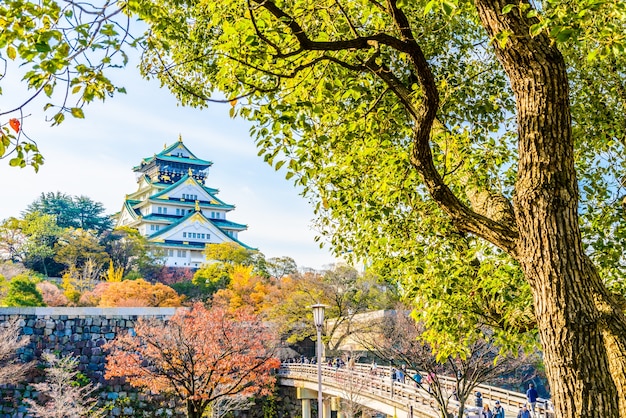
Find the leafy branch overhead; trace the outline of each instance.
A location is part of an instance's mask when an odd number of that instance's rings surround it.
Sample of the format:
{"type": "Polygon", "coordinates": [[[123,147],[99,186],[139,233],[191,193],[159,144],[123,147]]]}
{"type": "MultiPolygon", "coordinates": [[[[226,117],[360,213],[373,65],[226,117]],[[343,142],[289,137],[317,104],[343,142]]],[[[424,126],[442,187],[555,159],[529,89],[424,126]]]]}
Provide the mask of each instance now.
{"type": "Polygon", "coordinates": [[[54,125],[62,123],[68,113],[77,118],[84,118],[83,106],[97,99],[102,100],[116,92],[125,93],[124,87],[113,86],[108,74],[112,68],[125,66],[128,58],[122,48],[136,43],[129,32],[130,18],[123,14],[124,7],[110,1],[97,4],[73,2],[7,0],[0,4],[0,25],[3,29],[0,33],[0,96],[3,92],[2,85],[16,82],[21,76],[23,85],[27,88],[23,95],[5,97],[0,108],[0,158],[10,158],[9,165],[23,167],[31,165],[36,171],[43,162],[43,158],[34,139],[28,136],[30,104],[42,102],[47,121],[54,125]]]}

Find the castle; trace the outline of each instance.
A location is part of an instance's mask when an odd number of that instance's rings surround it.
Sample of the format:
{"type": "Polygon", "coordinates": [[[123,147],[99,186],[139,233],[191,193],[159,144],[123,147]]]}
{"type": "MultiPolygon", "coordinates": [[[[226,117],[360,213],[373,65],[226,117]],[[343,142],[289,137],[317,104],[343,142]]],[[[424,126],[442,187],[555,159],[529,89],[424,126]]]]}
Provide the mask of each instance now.
{"type": "Polygon", "coordinates": [[[187,148],[180,137],[177,142],[151,157],[145,158],[133,170],[137,176],[138,187],[136,191],[126,196],[122,209],[116,216],[116,227],[125,226],[137,229],[141,235],[145,236],[153,248],[160,249],[165,258],[165,265],[172,267],[199,267],[206,261],[203,252],[206,244],[213,243],[234,242],[247,248],[251,248],[238,240],[238,233],[247,229],[245,225],[226,220],[226,214],[236,207],[217,199],[218,190],[204,185],[212,162],[198,158],[187,148]]]}

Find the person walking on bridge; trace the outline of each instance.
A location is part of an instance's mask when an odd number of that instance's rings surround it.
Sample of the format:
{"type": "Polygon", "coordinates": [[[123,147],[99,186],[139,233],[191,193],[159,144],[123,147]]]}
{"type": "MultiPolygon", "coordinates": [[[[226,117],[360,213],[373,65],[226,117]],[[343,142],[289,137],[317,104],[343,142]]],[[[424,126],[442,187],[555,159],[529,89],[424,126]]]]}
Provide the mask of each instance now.
{"type": "Polygon", "coordinates": [[[504,409],[500,403],[500,401],[496,401],[495,404],[493,412],[493,418],[505,418],[505,413],[504,409]]]}
{"type": "Polygon", "coordinates": [[[518,413],[517,418],[531,418],[531,416],[530,412],[527,407],[526,404],[524,404],[518,413]]]}
{"type": "Polygon", "coordinates": [[[536,412],[535,410],[538,396],[538,392],[535,388],[533,383],[529,383],[529,388],[526,393],[526,396],[532,412],[532,416],[534,417],[536,416],[536,412]]]}

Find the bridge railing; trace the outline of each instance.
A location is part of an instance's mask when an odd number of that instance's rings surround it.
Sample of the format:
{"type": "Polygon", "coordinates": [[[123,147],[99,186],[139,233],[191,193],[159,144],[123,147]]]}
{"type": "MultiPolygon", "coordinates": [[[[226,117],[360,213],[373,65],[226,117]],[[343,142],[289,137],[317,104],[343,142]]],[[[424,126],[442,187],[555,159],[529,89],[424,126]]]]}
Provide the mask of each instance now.
{"type": "MultiPolygon", "coordinates": [[[[323,383],[341,385],[341,379],[345,379],[350,375],[359,379],[359,384],[362,390],[366,390],[371,394],[395,403],[400,401],[422,407],[427,405],[436,413],[436,406],[432,395],[424,390],[425,384],[417,388],[410,376],[416,372],[409,369],[406,378],[407,384],[391,380],[391,367],[377,366],[374,372],[369,364],[357,363],[350,368],[345,367],[337,368],[325,365],[322,366],[322,377],[323,383]]],[[[527,403],[525,394],[487,385],[477,385],[475,391],[481,392],[484,402],[492,405],[496,400],[500,402],[507,412],[507,416],[516,416],[520,408],[527,403]]],[[[313,364],[293,363],[283,363],[279,374],[286,377],[296,377],[315,382],[317,381],[317,365],[313,364]]],[[[551,418],[553,414],[553,409],[549,400],[539,398],[536,407],[536,418],[551,418]]],[[[452,393],[456,383],[455,379],[446,376],[438,375],[439,384],[443,384],[445,389],[452,393]]],[[[466,414],[473,415],[478,413],[471,398],[465,405],[466,414]]],[[[458,408],[458,402],[451,400],[450,407],[458,408]]]]}
{"type": "MultiPolygon", "coordinates": [[[[355,398],[368,398],[402,410],[413,407],[414,416],[433,417],[439,417],[437,409],[432,397],[424,390],[418,390],[413,386],[392,381],[391,378],[386,378],[377,374],[373,374],[367,369],[357,366],[353,368],[338,368],[322,365],[322,384],[326,389],[332,388],[345,399],[350,398],[358,403],[355,398]]],[[[284,378],[304,380],[311,382],[317,382],[317,368],[316,364],[283,363],[279,371],[279,375],[284,378]]]]}

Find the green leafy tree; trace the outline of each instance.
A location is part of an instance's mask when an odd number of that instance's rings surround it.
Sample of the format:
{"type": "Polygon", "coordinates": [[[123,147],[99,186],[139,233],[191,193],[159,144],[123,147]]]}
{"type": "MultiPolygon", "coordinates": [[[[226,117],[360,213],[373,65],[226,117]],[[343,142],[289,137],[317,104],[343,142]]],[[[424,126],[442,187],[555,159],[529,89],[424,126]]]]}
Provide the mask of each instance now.
{"type": "Polygon", "coordinates": [[[96,202],[85,196],[71,196],[60,192],[50,193],[43,193],[33,202],[29,205],[22,215],[25,217],[35,212],[45,214],[54,215],[58,226],[62,228],[79,228],[87,230],[94,230],[99,233],[112,227],[110,217],[104,214],[104,208],[101,202],[96,202]]]}
{"type": "Polygon", "coordinates": [[[22,222],[13,216],[2,221],[0,225],[0,252],[5,260],[16,262],[22,261],[24,256],[23,247],[24,249],[24,235],[22,229],[22,222]]]}
{"type": "Polygon", "coordinates": [[[159,272],[162,267],[163,261],[162,254],[157,251],[151,251],[146,238],[139,233],[136,229],[125,227],[120,227],[104,234],[101,242],[105,247],[106,252],[112,261],[115,268],[122,268],[124,278],[131,273],[147,279],[159,272]]]}
{"type": "Polygon", "coordinates": [[[3,304],[6,306],[14,307],[45,306],[42,295],[37,288],[38,281],[26,275],[20,275],[13,278],[9,283],[7,289],[7,293],[3,300],[3,304]]]}
{"type": "Polygon", "coordinates": [[[54,260],[70,268],[73,267],[80,267],[88,260],[92,260],[100,267],[106,264],[109,260],[109,256],[105,251],[105,247],[101,245],[97,237],[88,230],[67,228],[60,236],[54,247],[55,253],[54,260]]]}
{"type": "Polygon", "coordinates": [[[42,214],[38,212],[34,212],[27,215],[22,222],[22,230],[27,239],[24,248],[25,255],[24,264],[42,272],[48,277],[48,264],[52,262],[52,259],[55,253],[54,246],[62,230],[56,223],[54,215],[42,214]]]}
{"type": "MultiPolygon", "coordinates": [[[[252,120],[260,152],[267,162],[286,171],[316,204],[320,229],[330,236],[334,248],[397,270],[404,288],[425,291],[422,285],[447,280],[444,270],[424,278],[419,269],[425,253],[452,245],[462,245],[453,263],[471,262],[474,269],[460,279],[480,283],[488,269],[480,269],[486,255],[521,272],[501,277],[511,282],[490,289],[523,288],[522,278],[529,286],[557,417],[605,415],[615,418],[626,411],[626,320],[622,307],[607,286],[613,278],[623,276],[623,262],[617,255],[624,249],[623,218],[618,204],[622,170],[625,161],[623,96],[624,72],[608,69],[624,67],[624,32],[626,19],[623,2],[600,3],[591,1],[510,2],[506,0],[336,1],[320,4],[316,1],[231,1],[197,4],[165,1],[138,1],[133,7],[151,27],[143,73],[162,79],[184,104],[204,106],[218,89],[229,98],[242,98],[230,112],[252,120]],[[596,107],[610,109],[610,122],[583,114],[596,107]],[[605,252],[619,264],[599,262],[605,252]],[[584,89],[598,81],[591,98],[584,89]],[[582,79],[567,77],[570,72],[583,73],[582,79]]],[[[497,319],[504,338],[515,338],[529,329],[526,323],[519,329],[514,321],[517,300],[511,300],[504,315],[497,319]]],[[[482,316],[468,315],[463,318],[479,327],[482,316]]],[[[508,296],[495,294],[497,301],[507,301],[508,296]]]]}

